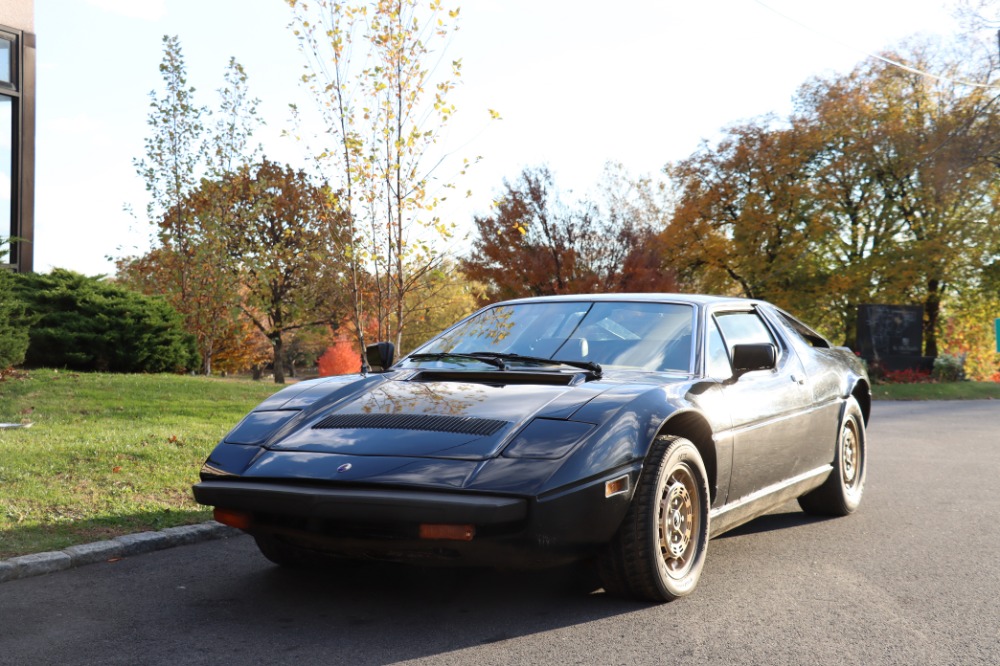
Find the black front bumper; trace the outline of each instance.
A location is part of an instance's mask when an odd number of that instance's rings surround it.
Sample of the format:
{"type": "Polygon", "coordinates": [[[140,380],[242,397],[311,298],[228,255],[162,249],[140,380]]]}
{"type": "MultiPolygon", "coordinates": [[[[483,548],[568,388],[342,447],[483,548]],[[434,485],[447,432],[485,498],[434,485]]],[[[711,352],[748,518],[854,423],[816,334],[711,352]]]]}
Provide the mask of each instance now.
{"type": "Polygon", "coordinates": [[[531,567],[562,563],[585,557],[611,538],[628,508],[630,493],[605,497],[604,481],[629,473],[632,488],[639,471],[638,465],[629,470],[620,470],[543,497],[522,497],[484,493],[372,487],[335,487],[298,482],[249,480],[237,477],[205,480],[192,487],[197,502],[248,515],[248,524],[240,528],[257,538],[276,539],[297,547],[355,559],[378,559],[517,567],[531,567]],[[468,540],[452,540],[421,536],[421,525],[471,525],[474,536],[468,540]]]}
{"type": "Polygon", "coordinates": [[[389,522],[494,525],[523,521],[528,515],[528,501],[521,498],[408,490],[323,488],[315,486],[220,480],[200,482],[193,487],[195,500],[202,504],[255,513],[262,513],[341,521],[383,523],[389,522]]]}

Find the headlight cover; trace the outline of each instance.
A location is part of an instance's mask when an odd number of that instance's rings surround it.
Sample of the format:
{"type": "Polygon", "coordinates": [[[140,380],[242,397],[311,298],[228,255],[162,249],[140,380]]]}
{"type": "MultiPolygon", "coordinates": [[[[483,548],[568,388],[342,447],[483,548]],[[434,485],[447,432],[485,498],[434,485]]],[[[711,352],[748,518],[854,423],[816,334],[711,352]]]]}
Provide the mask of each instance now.
{"type": "Polygon", "coordinates": [[[564,456],[585,436],[594,428],[593,424],[570,421],[542,418],[536,418],[523,429],[505,449],[502,455],[507,458],[537,459],[554,460],[564,456]]]}
{"type": "Polygon", "coordinates": [[[276,410],[274,411],[254,411],[249,414],[231,431],[225,437],[223,441],[229,444],[254,445],[258,446],[264,443],[268,438],[272,434],[294,416],[300,413],[300,410],[276,410]]]}

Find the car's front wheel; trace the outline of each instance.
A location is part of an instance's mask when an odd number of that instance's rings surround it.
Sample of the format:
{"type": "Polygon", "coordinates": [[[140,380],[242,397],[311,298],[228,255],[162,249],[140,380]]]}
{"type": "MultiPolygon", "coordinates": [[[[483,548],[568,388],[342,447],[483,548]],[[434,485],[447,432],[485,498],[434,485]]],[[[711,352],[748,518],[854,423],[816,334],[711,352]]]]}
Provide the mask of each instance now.
{"type": "Polygon", "coordinates": [[[864,489],[867,472],[867,442],[863,414],[855,397],[849,397],[840,427],[832,472],[823,485],[798,499],[800,506],[805,512],[816,515],[845,516],[855,511],[860,504],[864,489]]]}
{"type": "Polygon", "coordinates": [[[599,555],[598,564],[605,590],[612,594],[655,601],[670,601],[691,593],[697,584],[706,557],[709,529],[709,487],[704,464],[696,447],[687,439],[664,435],[654,442],[625,519],[615,536],[599,555]]]}

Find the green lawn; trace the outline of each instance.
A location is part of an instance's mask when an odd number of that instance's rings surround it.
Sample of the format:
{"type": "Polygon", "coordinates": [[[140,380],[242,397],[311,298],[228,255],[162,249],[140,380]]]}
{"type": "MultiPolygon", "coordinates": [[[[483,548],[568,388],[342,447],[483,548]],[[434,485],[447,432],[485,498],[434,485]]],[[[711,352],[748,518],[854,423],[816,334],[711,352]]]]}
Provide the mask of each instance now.
{"type": "Polygon", "coordinates": [[[28,378],[0,381],[0,423],[33,422],[29,429],[0,429],[0,557],[51,550],[132,532],[198,522],[208,519],[211,515],[191,499],[190,485],[197,481],[199,468],[213,446],[249,409],[280,387],[268,382],[168,375],[121,375],[40,370],[28,372],[28,378]]]}
{"type": "Polygon", "coordinates": [[[872,391],[874,399],[902,400],[949,400],[972,399],[1000,399],[1000,383],[963,381],[964,382],[938,383],[891,384],[878,384],[874,386],[872,391]]]}

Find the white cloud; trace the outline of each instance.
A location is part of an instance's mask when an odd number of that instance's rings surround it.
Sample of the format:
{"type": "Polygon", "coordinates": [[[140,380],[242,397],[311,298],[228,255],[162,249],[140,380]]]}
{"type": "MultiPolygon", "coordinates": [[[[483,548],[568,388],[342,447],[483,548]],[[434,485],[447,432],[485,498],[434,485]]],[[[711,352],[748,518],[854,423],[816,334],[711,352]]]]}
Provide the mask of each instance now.
{"type": "Polygon", "coordinates": [[[158,21],[166,15],[165,0],[88,0],[89,4],[109,13],[128,18],[134,18],[149,21],[158,21]]]}

